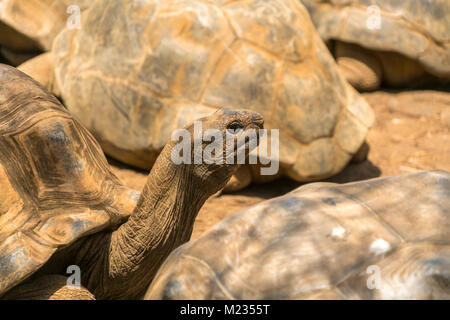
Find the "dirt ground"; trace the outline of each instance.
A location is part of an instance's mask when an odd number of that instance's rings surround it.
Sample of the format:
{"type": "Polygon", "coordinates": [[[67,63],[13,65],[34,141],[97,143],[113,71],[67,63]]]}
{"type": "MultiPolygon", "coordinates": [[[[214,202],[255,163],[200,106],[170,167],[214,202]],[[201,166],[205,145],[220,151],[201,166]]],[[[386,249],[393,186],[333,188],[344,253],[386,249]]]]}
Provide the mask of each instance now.
{"type": "MultiPolygon", "coordinates": [[[[368,134],[367,141],[370,148],[368,159],[359,163],[351,163],[339,174],[327,180],[340,183],[348,182],[421,170],[440,169],[450,171],[450,93],[442,91],[408,91],[399,93],[382,91],[362,94],[372,107],[376,116],[376,121],[374,126],[368,134]]],[[[285,178],[269,184],[253,185],[240,192],[232,194],[220,194],[209,199],[205,204],[198,215],[194,228],[192,239],[198,238],[201,234],[226,217],[244,208],[264,200],[285,194],[302,184],[285,178]]],[[[125,184],[137,190],[141,190],[145,184],[147,172],[133,169],[111,160],[111,164],[114,172],[125,184]]]]}

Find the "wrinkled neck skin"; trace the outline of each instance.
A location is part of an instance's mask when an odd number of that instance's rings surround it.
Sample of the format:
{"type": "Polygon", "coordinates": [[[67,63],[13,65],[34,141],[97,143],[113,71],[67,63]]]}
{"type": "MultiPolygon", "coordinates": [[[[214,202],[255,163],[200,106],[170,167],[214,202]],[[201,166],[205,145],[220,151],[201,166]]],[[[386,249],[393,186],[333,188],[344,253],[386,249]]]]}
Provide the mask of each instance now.
{"type": "Polygon", "coordinates": [[[168,145],[163,151],[153,167],[137,205],[129,220],[112,233],[105,233],[89,237],[81,250],[91,257],[83,255],[79,258],[83,284],[94,294],[97,299],[138,299],[142,297],[158,269],[173,249],[188,241],[192,233],[193,225],[198,212],[204,203],[214,190],[208,190],[198,183],[190,173],[188,167],[183,165],[177,166],[170,161],[170,149],[168,145]]]}

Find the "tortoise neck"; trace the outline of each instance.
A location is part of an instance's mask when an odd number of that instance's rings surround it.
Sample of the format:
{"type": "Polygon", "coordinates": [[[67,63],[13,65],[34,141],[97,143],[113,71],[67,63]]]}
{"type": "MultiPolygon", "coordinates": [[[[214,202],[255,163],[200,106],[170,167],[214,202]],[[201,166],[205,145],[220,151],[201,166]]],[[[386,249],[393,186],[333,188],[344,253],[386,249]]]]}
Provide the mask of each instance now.
{"type": "Polygon", "coordinates": [[[134,223],[142,224],[150,228],[152,234],[162,235],[165,240],[161,239],[160,246],[166,246],[168,240],[173,240],[172,245],[176,246],[190,239],[194,222],[199,210],[207,199],[209,195],[200,188],[193,180],[192,175],[187,167],[182,165],[175,165],[170,161],[170,157],[159,157],[147,179],[147,181],[137,205],[131,218],[134,223]]]}
{"type": "Polygon", "coordinates": [[[166,146],[153,167],[149,175],[136,207],[128,221],[112,234],[110,262],[112,272],[116,273],[128,283],[127,290],[133,290],[133,293],[122,292],[126,297],[134,296],[138,298],[144,293],[160,266],[172,250],[190,239],[194,222],[199,210],[210,195],[197,187],[194,182],[187,166],[173,164],[170,160],[170,146],[166,146]]]}

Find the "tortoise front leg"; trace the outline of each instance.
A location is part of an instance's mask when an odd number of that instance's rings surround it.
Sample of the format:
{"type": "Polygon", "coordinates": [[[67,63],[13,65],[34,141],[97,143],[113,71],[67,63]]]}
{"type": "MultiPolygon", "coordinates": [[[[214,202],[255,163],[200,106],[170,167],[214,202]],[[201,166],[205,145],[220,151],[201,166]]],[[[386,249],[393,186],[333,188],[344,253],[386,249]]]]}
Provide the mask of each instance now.
{"type": "Polygon", "coordinates": [[[59,275],[45,275],[24,283],[15,287],[8,292],[1,298],[7,300],[95,300],[95,296],[82,286],[78,288],[67,285],[67,277],[59,275]]]}

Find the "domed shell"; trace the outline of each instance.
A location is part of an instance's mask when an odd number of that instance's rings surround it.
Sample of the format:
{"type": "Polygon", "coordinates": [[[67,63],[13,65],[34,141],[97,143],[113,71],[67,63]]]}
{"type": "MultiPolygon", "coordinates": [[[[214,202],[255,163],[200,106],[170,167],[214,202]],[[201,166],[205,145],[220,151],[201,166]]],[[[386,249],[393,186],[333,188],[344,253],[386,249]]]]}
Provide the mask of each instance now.
{"type": "Polygon", "coordinates": [[[53,50],[57,80],[68,109],[96,136],[106,153],[122,161],[143,168],[151,167],[171,132],[198,118],[209,114],[222,107],[252,109],[264,115],[266,129],[279,129],[279,152],[280,166],[285,173],[296,180],[310,180],[333,175],[342,169],[361,145],[373,120],[372,108],[341,78],[333,59],[315,30],[305,9],[298,0],[262,1],[198,1],[194,0],[140,1],[129,0],[121,1],[100,0],[95,2],[83,18],[81,30],[65,30],[56,38],[53,50]]]}
{"type": "Polygon", "coordinates": [[[197,239],[174,250],[161,267],[146,294],[146,299],[426,299],[449,299],[450,239],[450,173],[442,171],[425,171],[340,185],[328,183],[315,183],[303,186],[283,196],[263,202],[234,214],[221,222],[197,239]]]}
{"type": "Polygon", "coordinates": [[[325,40],[333,39],[357,44],[370,49],[385,51],[393,51],[404,55],[421,63],[430,73],[441,77],[450,78],[450,20],[448,16],[450,9],[450,1],[444,0],[423,1],[419,0],[404,1],[390,0],[352,0],[343,2],[339,0],[324,1],[320,0],[303,0],[320,35],[325,40]]]}
{"type": "Polygon", "coordinates": [[[42,266],[52,255],[55,251],[72,243],[81,237],[118,224],[128,217],[137,201],[137,194],[120,185],[119,181],[110,171],[106,160],[100,147],[91,134],[62,107],[56,98],[47,92],[38,83],[14,68],[0,64],[0,267],[0,295],[27,278],[42,266]]]}

